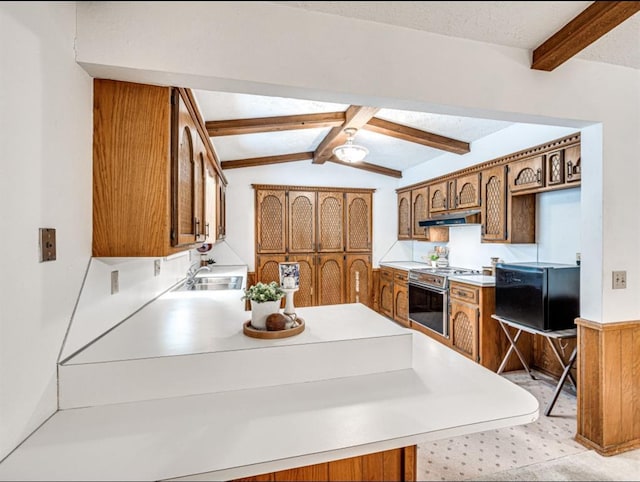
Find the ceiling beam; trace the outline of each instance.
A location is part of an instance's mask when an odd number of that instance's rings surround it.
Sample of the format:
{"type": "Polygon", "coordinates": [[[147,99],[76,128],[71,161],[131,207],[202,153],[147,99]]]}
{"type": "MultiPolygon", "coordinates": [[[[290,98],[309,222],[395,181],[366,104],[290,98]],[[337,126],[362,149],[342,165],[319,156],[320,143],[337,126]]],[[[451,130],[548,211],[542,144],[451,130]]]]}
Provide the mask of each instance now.
{"type": "Polygon", "coordinates": [[[410,142],[417,143],[425,146],[458,154],[465,154],[471,151],[469,143],[402,125],[374,117],[367,124],[363,126],[364,129],[381,134],[410,142]]]}
{"type": "Polygon", "coordinates": [[[380,109],[376,107],[360,106],[353,105],[348,107],[345,113],[345,120],[343,125],[339,127],[334,127],[320,143],[314,153],[313,160],[313,164],[321,164],[330,159],[333,155],[333,149],[338,146],[345,143],[347,136],[344,132],[344,128],[352,128],[361,129],[380,109]]]}
{"type": "Polygon", "coordinates": [[[220,164],[223,170],[228,169],[250,167],[263,166],[267,165],[305,160],[309,160],[313,158],[313,152],[303,152],[297,153],[283,155],[269,156],[228,161],[224,161],[220,164]]]}
{"type": "Polygon", "coordinates": [[[534,50],[531,68],[535,70],[551,71],[575,55],[640,10],[640,1],[595,1],[557,32],[534,50]]]}
{"type": "Polygon", "coordinates": [[[364,162],[353,163],[343,162],[333,156],[327,160],[331,162],[341,165],[360,169],[372,172],[378,174],[389,176],[397,178],[402,178],[402,172],[397,170],[392,169],[364,162]]]}
{"type": "Polygon", "coordinates": [[[323,113],[296,115],[269,117],[244,119],[213,121],[209,121],[205,123],[206,129],[211,137],[248,134],[315,128],[333,127],[342,125],[345,121],[345,112],[332,112],[328,113],[323,113]]]}

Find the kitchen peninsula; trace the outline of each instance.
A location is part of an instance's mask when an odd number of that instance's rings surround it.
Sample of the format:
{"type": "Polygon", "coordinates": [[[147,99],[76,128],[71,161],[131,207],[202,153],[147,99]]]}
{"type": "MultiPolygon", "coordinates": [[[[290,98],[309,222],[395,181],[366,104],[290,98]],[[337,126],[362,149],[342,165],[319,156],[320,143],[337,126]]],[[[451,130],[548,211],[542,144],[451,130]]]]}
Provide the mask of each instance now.
{"type": "MultiPolygon", "coordinates": [[[[242,325],[250,316],[241,300],[241,290],[188,292],[168,291],[59,367],[60,409],[0,465],[0,480],[228,480],[335,461],[406,447],[425,441],[531,422],[538,418],[538,402],[531,394],[507,380],[421,334],[399,326],[360,303],[298,308],[296,313],[305,319],[306,330],[294,337],[265,341],[243,336],[242,325]]],[[[404,470],[404,478],[415,478],[415,470],[404,470]]]]}

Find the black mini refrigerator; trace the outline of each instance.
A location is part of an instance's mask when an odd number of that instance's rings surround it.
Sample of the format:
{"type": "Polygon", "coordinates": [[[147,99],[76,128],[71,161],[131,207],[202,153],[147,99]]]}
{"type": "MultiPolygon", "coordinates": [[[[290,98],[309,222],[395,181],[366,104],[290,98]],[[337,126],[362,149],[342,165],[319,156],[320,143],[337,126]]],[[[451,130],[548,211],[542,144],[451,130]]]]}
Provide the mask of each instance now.
{"type": "Polygon", "coordinates": [[[496,284],[495,288],[496,306],[496,316],[543,331],[556,331],[575,327],[574,320],[579,316],[580,304],[580,267],[575,265],[533,262],[525,263],[497,263],[496,268],[496,284]]]}

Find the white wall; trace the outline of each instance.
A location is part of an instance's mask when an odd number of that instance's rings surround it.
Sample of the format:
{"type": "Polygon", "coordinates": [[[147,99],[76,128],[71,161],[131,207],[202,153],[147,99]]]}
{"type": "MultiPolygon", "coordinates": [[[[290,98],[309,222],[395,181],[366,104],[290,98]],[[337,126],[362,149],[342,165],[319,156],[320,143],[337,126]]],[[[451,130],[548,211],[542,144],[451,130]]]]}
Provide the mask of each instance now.
{"type": "Polygon", "coordinates": [[[255,271],[255,249],[254,190],[251,184],[267,184],[309,186],[375,188],[373,198],[373,263],[376,267],[380,259],[396,239],[396,216],[395,212],[397,179],[331,163],[320,165],[313,165],[309,162],[297,162],[260,167],[228,170],[224,171],[229,183],[227,187],[227,233],[226,240],[251,271],[255,271]]]}
{"type": "Polygon", "coordinates": [[[2,2],[0,6],[0,147],[0,217],[3,226],[0,238],[0,390],[0,460],[57,408],[56,361],[91,253],[92,82],[86,72],[75,63],[74,45],[76,10],[73,4],[2,2]],[[38,231],[39,227],[56,228],[57,260],[39,264],[38,247],[38,231]]]}

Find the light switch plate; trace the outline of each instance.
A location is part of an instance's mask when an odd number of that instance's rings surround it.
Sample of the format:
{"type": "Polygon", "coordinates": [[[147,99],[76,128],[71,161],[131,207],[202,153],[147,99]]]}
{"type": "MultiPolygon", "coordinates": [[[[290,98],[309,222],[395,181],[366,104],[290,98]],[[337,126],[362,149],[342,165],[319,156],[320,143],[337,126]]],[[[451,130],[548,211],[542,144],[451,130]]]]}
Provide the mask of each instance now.
{"type": "Polygon", "coordinates": [[[40,240],[40,262],[51,261],[56,260],[56,230],[52,228],[39,228],[40,240]]]}
{"type": "Polygon", "coordinates": [[[159,260],[154,260],[154,276],[159,276],[161,271],[161,260],[157,259],[159,260]]]}
{"type": "Polygon", "coordinates": [[[612,274],[612,289],[626,289],[626,271],[613,271],[612,274]]]}

